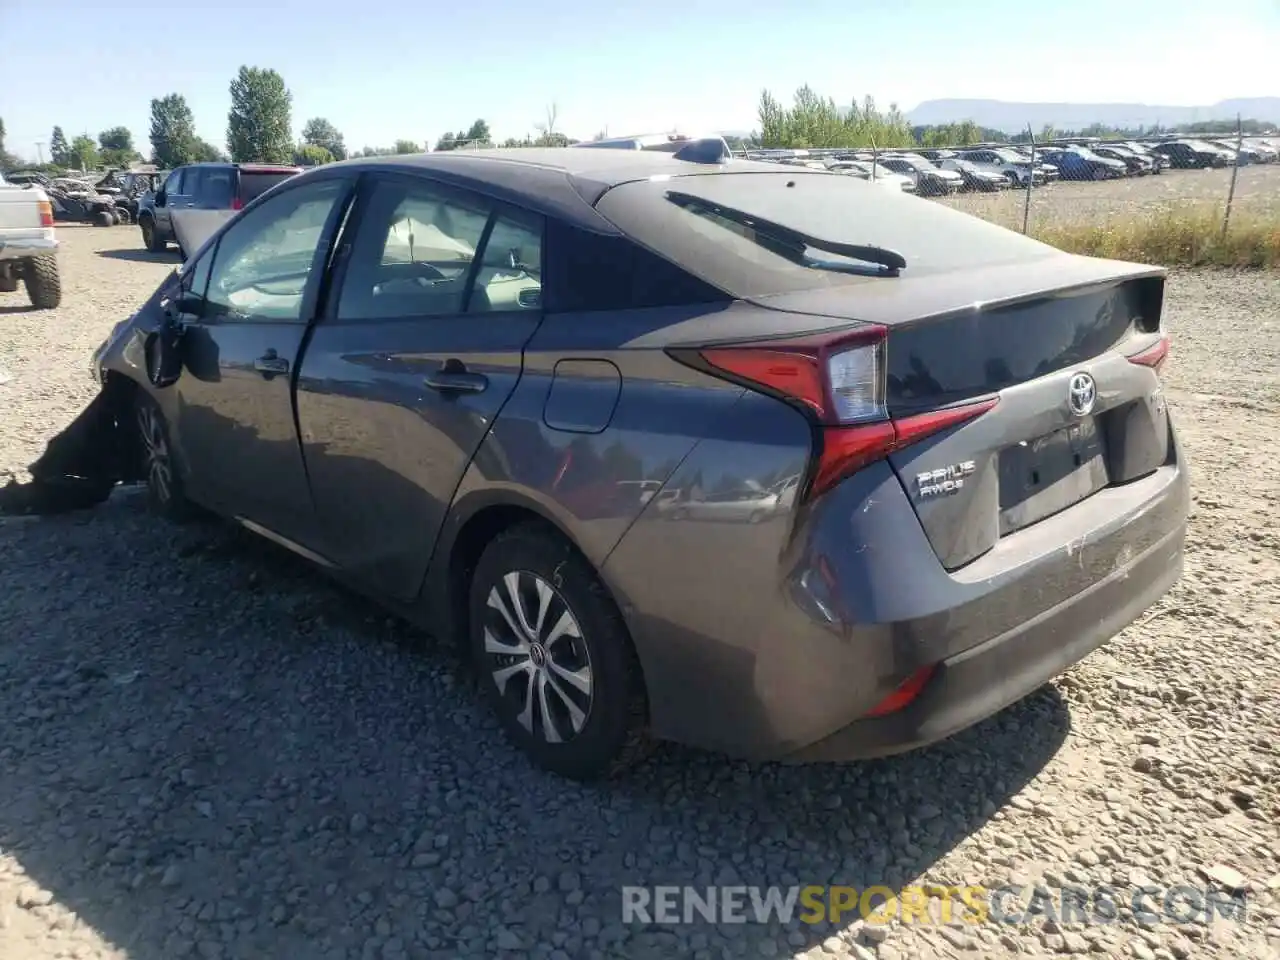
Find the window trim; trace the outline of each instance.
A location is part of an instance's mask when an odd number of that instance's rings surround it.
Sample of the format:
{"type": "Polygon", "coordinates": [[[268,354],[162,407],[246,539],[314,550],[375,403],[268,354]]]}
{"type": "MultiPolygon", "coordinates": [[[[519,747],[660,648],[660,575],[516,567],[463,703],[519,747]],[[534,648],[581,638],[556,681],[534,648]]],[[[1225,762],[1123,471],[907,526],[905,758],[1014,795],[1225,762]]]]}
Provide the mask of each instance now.
{"type": "MultiPolygon", "coordinates": [[[[219,316],[208,316],[203,309],[198,321],[201,326],[238,328],[253,325],[285,325],[297,327],[309,327],[317,321],[321,302],[324,292],[321,287],[328,279],[333,266],[333,254],[338,236],[338,226],[342,223],[355,192],[356,178],[344,172],[311,178],[296,184],[292,183],[271,197],[271,201],[296,191],[335,182],[341,187],[337,201],[330,210],[323,227],[302,296],[299,319],[259,318],[228,321],[219,316]]],[[[226,235],[244,222],[243,214],[230,221],[219,232],[216,239],[207,252],[214,258],[210,263],[205,292],[201,298],[203,306],[208,304],[207,292],[226,235]]],[[[183,276],[184,289],[188,280],[194,273],[194,268],[183,276]]],[[[256,200],[245,212],[245,214],[259,206],[256,200]]],[[[330,282],[325,285],[325,290],[333,288],[330,282]]]]}
{"type": "Polygon", "coordinates": [[[545,277],[547,264],[547,215],[500,200],[487,193],[462,187],[434,177],[398,171],[366,170],[360,174],[354,201],[331,266],[331,279],[325,294],[325,302],[316,314],[315,326],[355,327],[381,323],[455,321],[460,318],[545,315],[545,292],[538,309],[487,311],[482,314],[468,312],[478,275],[494,225],[501,216],[530,225],[536,221],[539,240],[540,276],[545,277]],[[447,313],[378,318],[344,319],[337,316],[342,294],[356,249],[356,241],[374,192],[378,185],[385,182],[419,185],[439,192],[446,200],[450,197],[468,197],[483,201],[489,208],[489,214],[476,248],[477,255],[469,268],[460,311],[447,313]]]}

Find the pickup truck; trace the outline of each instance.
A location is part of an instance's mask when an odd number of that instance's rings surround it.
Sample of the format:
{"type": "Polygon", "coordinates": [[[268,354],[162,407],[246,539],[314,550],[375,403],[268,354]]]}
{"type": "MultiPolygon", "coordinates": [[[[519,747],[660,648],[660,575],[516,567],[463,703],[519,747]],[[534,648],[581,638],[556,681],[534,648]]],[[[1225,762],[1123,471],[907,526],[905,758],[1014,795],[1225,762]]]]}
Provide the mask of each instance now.
{"type": "Polygon", "coordinates": [[[15,292],[20,279],[33,306],[39,309],[54,309],[61,303],[61,290],[57,257],[57,241],[55,236],[53,208],[48,195],[38,186],[21,187],[6,183],[0,174],[0,292],[15,292]]]}

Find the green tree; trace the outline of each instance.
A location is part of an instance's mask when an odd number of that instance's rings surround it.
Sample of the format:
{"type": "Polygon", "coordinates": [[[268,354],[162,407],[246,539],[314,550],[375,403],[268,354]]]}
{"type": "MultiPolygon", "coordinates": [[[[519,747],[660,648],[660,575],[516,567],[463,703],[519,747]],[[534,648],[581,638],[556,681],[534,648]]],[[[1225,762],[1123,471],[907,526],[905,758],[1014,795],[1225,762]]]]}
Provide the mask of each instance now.
{"type": "Polygon", "coordinates": [[[392,153],[399,155],[414,154],[423,152],[423,148],[414,141],[403,139],[397,139],[392,149],[392,153]]]}
{"type": "Polygon", "coordinates": [[[102,131],[99,135],[98,141],[100,149],[101,160],[105,165],[113,167],[126,167],[133,163],[138,156],[134,146],[132,135],[128,128],[122,126],[118,126],[102,131]]]}
{"type": "Polygon", "coordinates": [[[164,169],[170,169],[193,161],[197,139],[194,132],[194,121],[192,113],[183,96],[175,92],[160,98],[152,99],[151,104],[150,142],[152,147],[152,162],[164,169]]]}
{"type": "Polygon", "coordinates": [[[17,160],[7,153],[5,146],[5,132],[4,121],[0,117],[0,168],[6,168],[12,166],[17,160]]]}
{"type": "Polygon", "coordinates": [[[307,121],[302,130],[302,138],[305,144],[322,148],[335,160],[342,160],[347,158],[347,151],[342,133],[327,119],[317,117],[307,121]]]}
{"type": "Polygon", "coordinates": [[[69,155],[69,145],[63,130],[60,126],[54,126],[52,132],[50,140],[50,161],[60,166],[67,166],[69,155]]]}
{"type": "Polygon", "coordinates": [[[296,146],[293,157],[293,163],[299,166],[311,167],[333,162],[334,158],[330,152],[322,146],[309,143],[303,143],[296,146]]]}
{"type": "Polygon", "coordinates": [[[69,165],[83,171],[91,170],[99,161],[97,146],[93,138],[85,134],[81,134],[72,141],[69,150],[69,165]]]}
{"type": "Polygon", "coordinates": [[[242,162],[288,163],[292,159],[294,146],[291,128],[291,113],[292,97],[279,73],[271,69],[242,66],[237,76],[230,84],[231,106],[228,117],[227,140],[232,160],[242,162]]]}
{"type": "Polygon", "coordinates": [[[212,144],[200,138],[196,138],[193,142],[191,156],[191,162],[215,162],[224,161],[228,159],[225,153],[212,144]]]}

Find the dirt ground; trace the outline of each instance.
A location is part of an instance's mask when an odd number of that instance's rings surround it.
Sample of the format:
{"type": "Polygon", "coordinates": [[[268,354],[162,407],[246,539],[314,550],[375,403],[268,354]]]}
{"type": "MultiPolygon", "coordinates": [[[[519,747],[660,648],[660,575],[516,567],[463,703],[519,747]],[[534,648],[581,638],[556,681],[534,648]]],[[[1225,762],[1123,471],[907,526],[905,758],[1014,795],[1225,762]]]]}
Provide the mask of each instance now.
{"type": "MultiPolygon", "coordinates": [[[[1193,477],[1194,500],[1183,580],[1138,623],[1041,691],[949,741],[896,759],[846,766],[755,766],[670,747],[620,783],[584,789],[535,772],[500,738],[458,659],[268,544],[214,523],[174,529],[151,518],[135,495],[76,516],[0,521],[0,958],[230,959],[234,958],[693,957],[996,958],[1072,954],[1140,958],[1255,958],[1280,956],[1280,472],[1280,280],[1274,274],[1180,273],[1170,278],[1165,318],[1175,340],[1166,388],[1193,477]],[[1115,890],[1121,910],[1107,923],[1031,914],[1008,923],[788,923],[652,926],[622,923],[623,884],[1013,885],[1025,906],[1039,891],[1056,910],[1064,889],[1115,890]],[[1197,897],[1242,888],[1245,917],[1191,917],[1197,897]],[[1172,887],[1192,888],[1175,917],[1146,916],[1132,894],[1147,885],[1156,911],[1172,887]]],[[[91,349],[152,290],[177,257],[143,253],[136,228],[64,228],[65,301],[58,311],[28,312],[21,294],[0,294],[0,471],[20,472],[95,391],[86,366],[91,349]]],[[[1137,192],[1188,176],[1208,186],[1220,175],[1193,173],[1125,185],[1137,192]]],[[[1120,185],[1068,185],[1073,203],[1120,185]]]]}

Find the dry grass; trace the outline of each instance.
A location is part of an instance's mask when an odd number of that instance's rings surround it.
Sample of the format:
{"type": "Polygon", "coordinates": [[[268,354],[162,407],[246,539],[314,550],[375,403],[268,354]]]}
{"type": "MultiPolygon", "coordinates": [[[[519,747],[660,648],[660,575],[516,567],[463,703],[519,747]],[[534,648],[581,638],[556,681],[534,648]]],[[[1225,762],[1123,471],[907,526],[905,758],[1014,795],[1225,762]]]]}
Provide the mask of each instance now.
{"type": "Polygon", "coordinates": [[[1280,215],[1270,211],[1234,210],[1225,237],[1223,233],[1223,207],[1217,203],[1149,211],[1133,210],[1129,216],[1119,215],[1097,221],[1061,220],[1032,227],[1031,233],[1038,239],[1073,253],[1173,266],[1206,266],[1236,268],[1280,268],[1280,215]]]}

